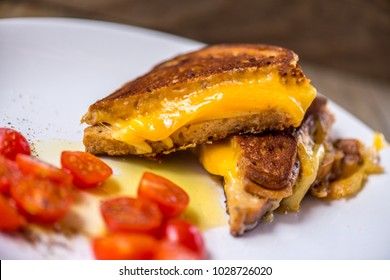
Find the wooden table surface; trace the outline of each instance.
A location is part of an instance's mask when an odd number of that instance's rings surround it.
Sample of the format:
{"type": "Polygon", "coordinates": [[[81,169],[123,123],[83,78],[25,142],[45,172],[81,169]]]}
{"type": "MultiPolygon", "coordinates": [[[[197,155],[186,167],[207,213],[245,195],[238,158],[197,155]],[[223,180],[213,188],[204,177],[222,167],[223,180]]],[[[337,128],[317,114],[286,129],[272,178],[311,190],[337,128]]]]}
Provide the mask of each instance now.
{"type": "MultiPolygon", "coordinates": [[[[380,77],[350,71],[342,70],[338,67],[333,67],[322,58],[317,60],[315,56],[306,55],[303,47],[301,62],[305,73],[312,81],[317,90],[346,109],[373,129],[382,132],[389,141],[390,137],[390,84],[387,78],[390,71],[388,55],[380,59],[385,59],[388,64],[381,62],[383,75],[383,67],[387,68],[387,74],[380,77]]],[[[90,0],[82,1],[70,0],[66,1],[58,0],[33,0],[29,1],[17,0],[0,0],[0,18],[33,16],[58,17],[75,17],[119,22],[127,24],[135,24],[147,27],[155,27],[158,14],[149,12],[147,17],[141,18],[142,10],[140,9],[133,13],[133,17],[124,17],[123,9],[119,4],[125,5],[123,0],[112,0],[112,6],[102,5],[108,1],[102,0],[94,1],[90,0]]],[[[194,12],[198,11],[196,1],[191,1],[194,12]]],[[[165,24],[169,23],[169,18],[159,18],[161,21],[165,20],[165,24]]],[[[127,6],[133,4],[138,1],[127,1],[127,6]]],[[[185,30],[181,30],[182,34],[178,35],[186,35],[185,30]]],[[[388,28],[388,12],[386,26],[388,28]]],[[[157,1],[151,1],[156,5],[157,1]]],[[[187,25],[189,31],[191,26],[187,25]]],[[[210,43],[210,40],[203,40],[210,43]]],[[[378,51],[383,53],[383,49],[378,51]]],[[[177,13],[182,12],[178,9],[177,13]]],[[[382,18],[386,19],[381,13],[382,18]]],[[[212,3],[221,2],[212,1],[212,3]]],[[[240,41],[249,41],[243,39],[240,41]]],[[[194,38],[195,36],[187,36],[194,38]]]]}

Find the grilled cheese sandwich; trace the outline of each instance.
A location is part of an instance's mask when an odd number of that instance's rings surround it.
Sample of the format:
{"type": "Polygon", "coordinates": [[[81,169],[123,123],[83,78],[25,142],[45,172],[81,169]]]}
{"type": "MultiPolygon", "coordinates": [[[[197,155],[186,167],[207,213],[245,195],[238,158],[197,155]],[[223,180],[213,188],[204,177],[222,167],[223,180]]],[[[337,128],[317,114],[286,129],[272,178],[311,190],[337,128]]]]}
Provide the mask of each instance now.
{"type": "Polygon", "coordinates": [[[328,138],[334,119],[325,98],[316,95],[316,91],[297,64],[298,56],[292,51],[275,46],[242,44],[209,46],[194,52],[177,56],[158,65],[144,75],[126,84],[110,95],[92,104],[81,121],[89,125],[85,130],[83,141],[87,151],[94,154],[123,155],[133,154],[148,157],[156,157],[179,150],[198,147],[200,162],[209,173],[223,177],[227,211],[229,215],[230,231],[235,237],[255,227],[262,219],[271,220],[274,211],[298,211],[303,198],[309,192],[318,197],[338,198],[355,192],[360,189],[367,174],[380,171],[376,153],[362,148],[360,142],[346,139],[334,143],[328,138]]]}
{"type": "Polygon", "coordinates": [[[209,173],[223,177],[227,209],[229,216],[230,231],[232,235],[238,236],[255,227],[264,218],[271,221],[275,209],[286,211],[298,211],[301,201],[317,177],[317,171],[325,153],[325,142],[334,118],[325,106],[324,99],[317,97],[312,107],[317,106],[316,118],[312,119],[314,112],[309,111],[303,123],[300,127],[282,132],[265,132],[261,134],[239,135],[209,144],[203,144],[199,150],[200,162],[209,173]],[[321,127],[325,128],[324,134],[320,137],[313,137],[314,126],[319,127],[319,118],[324,120],[321,127]],[[322,104],[320,108],[318,103],[322,104]]]}
{"type": "Polygon", "coordinates": [[[85,130],[84,143],[88,151],[97,154],[139,154],[151,156],[161,153],[168,153],[180,149],[185,149],[204,142],[223,138],[231,134],[253,132],[259,132],[270,129],[280,130],[293,126],[299,126],[307,109],[316,95],[316,90],[305,77],[297,64],[297,56],[291,51],[282,48],[260,45],[220,45],[205,48],[195,52],[179,56],[157,66],[145,75],[125,85],[111,95],[91,105],[82,122],[92,125],[85,130]]]}

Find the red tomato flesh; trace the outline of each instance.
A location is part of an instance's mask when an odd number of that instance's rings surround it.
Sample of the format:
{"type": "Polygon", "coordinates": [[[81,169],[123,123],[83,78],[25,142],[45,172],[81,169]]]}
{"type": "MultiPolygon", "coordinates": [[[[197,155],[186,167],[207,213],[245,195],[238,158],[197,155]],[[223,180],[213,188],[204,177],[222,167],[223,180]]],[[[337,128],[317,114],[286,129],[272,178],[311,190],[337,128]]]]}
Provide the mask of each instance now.
{"type": "Polygon", "coordinates": [[[0,155],[1,155],[9,159],[14,160],[17,154],[21,153],[24,154],[30,155],[31,153],[30,147],[28,142],[24,136],[17,131],[10,128],[0,128],[0,155]]]}
{"type": "Polygon", "coordinates": [[[56,182],[71,185],[73,177],[69,174],[65,172],[65,171],[45,162],[27,155],[21,154],[16,155],[16,163],[18,164],[19,168],[23,174],[27,175],[31,175],[38,178],[44,178],[52,180],[56,182]]]}
{"type": "Polygon", "coordinates": [[[189,202],[189,198],[186,192],[174,183],[167,179],[163,177],[149,172],[145,172],[142,177],[138,187],[138,196],[155,202],[159,206],[161,211],[166,218],[174,217],[180,215],[185,209],[189,202]]]}
{"type": "Polygon", "coordinates": [[[72,203],[72,190],[70,186],[58,183],[48,179],[38,178],[31,176],[25,176],[20,178],[15,182],[12,183],[10,190],[11,196],[14,200],[20,212],[29,220],[35,222],[47,224],[54,223],[63,217],[68,211],[72,203]]]}
{"type": "Polygon", "coordinates": [[[61,155],[61,164],[63,169],[73,175],[73,182],[76,187],[83,188],[91,188],[96,186],[105,180],[112,175],[112,169],[105,163],[97,157],[89,153],[78,151],[64,151],[61,155]]]}
{"type": "Polygon", "coordinates": [[[101,205],[101,210],[103,218],[109,230],[116,232],[130,232],[149,233],[153,233],[161,226],[162,220],[162,215],[158,207],[155,203],[140,198],[120,197],[104,201],[101,205]]]}
{"type": "Polygon", "coordinates": [[[0,230],[4,230],[9,231],[16,230],[26,225],[26,221],[24,217],[18,213],[16,209],[12,207],[10,203],[8,201],[4,196],[0,195],[0,230]]]}
{"type": "Polygon", "coordinates": [[[8,193],[12,182],[22,175],[20,175],[20,173],[19,169],[17,165],[14,161],[8,159],[0,155],[0,193],[8,193]]]}
{"type": "Polygon", "coordinates": [[[201,232],[196,226],[185,220],[179,219],[169,219],[164,225],[162,229],[162,239],[166,240],[171,242],[180,244],[193,251],[203,258],[205,255],[205,243],[201,232]]]}
{"type": "Polygon", "coordinates": [[[95,256],[96,259],[107,260],[144,260],[152,258],[156,247],[158,242],[152,236],[144,234],[137,234],[115,233],[110,233],[104,236],[95,238],[92,242],[92,245],[95,256]]]}
{"type": "Polygon", "coordinates": [[[166,241],[160,241],[159,246],[157,246],[154,256],[155,261],[156,260],[199,260],[203,258],[200,255],[184,246],[178,243],[166,241]]]}

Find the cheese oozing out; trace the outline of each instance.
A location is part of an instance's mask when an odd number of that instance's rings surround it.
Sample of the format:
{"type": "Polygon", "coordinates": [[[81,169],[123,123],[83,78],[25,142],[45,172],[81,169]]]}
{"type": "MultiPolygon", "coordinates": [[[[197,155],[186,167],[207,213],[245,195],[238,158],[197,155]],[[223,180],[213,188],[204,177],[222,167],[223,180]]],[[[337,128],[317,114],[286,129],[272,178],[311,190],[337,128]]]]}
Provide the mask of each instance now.
{"type": "Polygon", "coordinates": [[[255,204],[258,200],[258,197],[252,195],[244,190],[244,186],[243,184],[244,180],[243,175],[240,171],[237,164],[239,159],[239,148],[234,145],[232,140],[231,142],[230,138],[209,144],[205,144],[200,147],[199,159],[204,168],[211,174],[221,176],[224,178],[225,189],[225,193],[228,199],[234,204],[238,205],[244,201],[250,201],[255,204]]]}
{"type": "Polygon", "coordinates": [[[298,145],[298,158],[301,164],[300,176],[296,184],[293,189],[293,194],[288,197],[283,199],[280,206],[279,212],[298,212],[300,208],[300,204],[302,200],[315,180],[316,179],[319,166],[325,154],[324,144],[306,145],[302,141],[298,145]]]}
{"type": "Polygon", "coordinates": [[[224,177],[224,191],[229,214],[229,218],[230,230],[233,235],[240,235],[256,226],[260,219],[276,202],[250,194],[244,190],[244,176],[237,166],[240,154],[238,147],[229,138],[210,144],[202,144],[199,150],[199,158],[202,165],[209,173],[224,177]]]}
{"type": "MultiPolygon", "coordinates": [[[[243,183],[243,175],[238,168],[239,152],[239,148],[232,145],[228,139],[210,144],[205,144],[200,147],[200,161],[203,166],[209,173],[224,177],[226,199],[232,208],[238,207],[242,209],[247,206],[246,213],[255,213],[254,209],[260,209],[263,203],[260,198],[245,191],[243,183]]],[[[324,155],[324,146],[321,144],[314,145],[302,142],[298,143],[298,158],[301,166],[300,170],[299,177],[293,189],[293,194],[289,197],[282,199],[280,206],[280,212],[293,211],[298,211],[301,202],[303,198],[316,178],[319,165],[324,155]]],[[[273,209],[266,209],[272,211],[279,207],[280,199],[273,209]]]]}
{"type": "MultiPolygon", "coordinates": [[[[283,79],[276,70],[266,73],[260,72],[242,79],[224,81],[213,86],[201,88],[197,90],[183,88],[183,94],[170,99],[156,96],[151,97],[153,105],[146,110],[144,108],[136,109],[134,113],[128,120],[106,120],[112,127],[112,135],[114,139],[127,143],[136,147],[138,153],[149,153],[153,150],[146,141],[162,141],[167,147],[172,147],[173,143],[170,137],[176,130],[188,124],[217,119],[255,115],[261,112],[272,110],[280,111],[288,114],[293,121],[293,126],[298,126],[301,122],[307,109],[315,97],[317,91],[310,84],[309,80],[298,83],[294,80],[283,79]]],[[[166,96],[162,94],[158,96],[166,96]]]]}

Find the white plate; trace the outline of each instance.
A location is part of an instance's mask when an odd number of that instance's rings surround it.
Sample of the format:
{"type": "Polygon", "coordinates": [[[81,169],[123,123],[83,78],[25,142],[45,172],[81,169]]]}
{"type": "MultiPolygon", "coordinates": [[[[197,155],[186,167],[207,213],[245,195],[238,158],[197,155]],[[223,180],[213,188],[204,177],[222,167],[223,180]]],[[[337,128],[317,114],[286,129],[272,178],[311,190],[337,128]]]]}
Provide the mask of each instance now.
{"type": "MultiPolygon", "coordinates": [[[[91,103],[107,95],[125,82],[142,74],[155,64],[174,55],[198,48],[200,43],[153,31],[116,24],[72,19],[1,19],[0,24],[0,125],[13,127],[25,134],[32,143],[39,140],[61,139],[81,142],[83,126],[78,123],[91,103]]],[[[277,215],[272,223],[259,225],[255,230],[240,238],[230,237],[227,226],[206,230],[205,235],[211,258],[218,259],[390,259],[390,213],[387,206],[390,200],[390,175],[386,173],[382,175],[371,176],[363,190],[357,195],[349,199],[324,203],[315,199],[305,199],[299,214],[277,215]]],[[[66,246],[47,246],[45,240],[32,244],[12,236],[0,233],[0,259],[40,259],[44,258],[65,259],[83,259],[92,257],[88,242],[82,237],[67,240],[66,246]]],[[[338,136],[359,138],[367,144],[371,143],[373,132],[361,122],[332,102],[331,107],[338,118],[333,131],[338,136]]],[[[382,153],[382,163],[386,170],[390,170],[390,154],[388,149],[382,153]]],[[[187,166],[203,178],[209,176],[193,162],[187,166]]]]}

